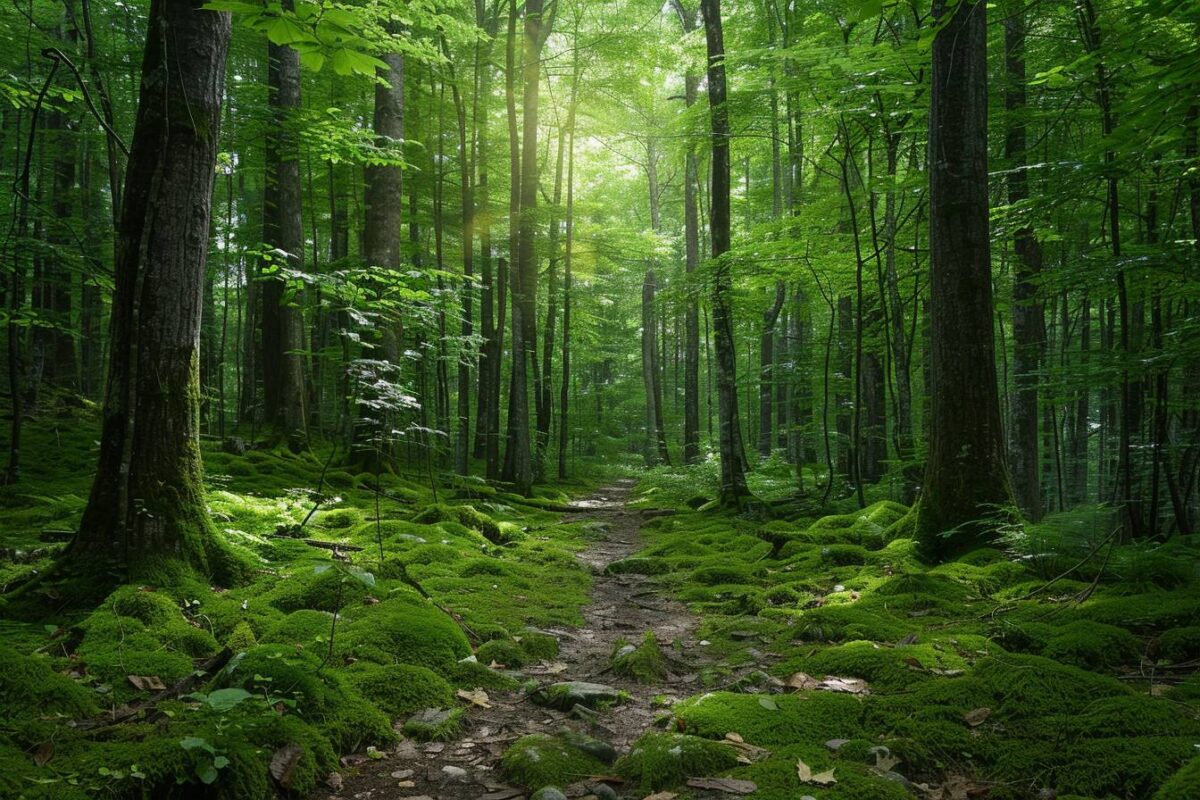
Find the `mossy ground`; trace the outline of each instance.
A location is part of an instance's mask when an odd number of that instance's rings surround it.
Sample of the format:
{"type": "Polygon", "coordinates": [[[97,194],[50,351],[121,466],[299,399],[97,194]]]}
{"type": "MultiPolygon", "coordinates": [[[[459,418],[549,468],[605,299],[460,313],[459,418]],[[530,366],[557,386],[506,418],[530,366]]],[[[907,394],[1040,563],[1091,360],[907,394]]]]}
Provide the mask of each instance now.
{"type": "MultiPolygon", "coordinates": [[[[218,779],[205,796],[254,799],[277,796],[266,766],[277,749],[293,743],[303,749],[291,777],[291,793],[303,796],[336,767],[338,755],[394,741],[393,721],[416,739],[457,736],[461,711],[455,688],[513,689],[514,679],[487,666],[489,653],[515,655],[528,664],[556,657],[557,641],[537,629],[576,622],[592,578],[573,556],[593,534],[584,526],[533,505],[508,503],[500,493],[477,493],[436,504],[424,479],[384,473],[379,519],[375,516],[374,479],[334,466],[326,475],[322,504],[303,531],[303,537],[346,545],[353,561],[336,561],[329,551],[275,533],[297,526],[309,513],[327,451],[258,450],[232,456],[215,446],[204,449],[208,504],[218,536],[255,560],[254,580],[218,591],[190,575],[169,585],[123,585],[93,608],[66,608],[50,580],[26,602],[0,609],[0,797],[138,797],[178,791],[177,782],[199,786],[204,767],[218,763],[218,779]],[[223,670],[192,687],[196,692],[146,706],[158,686],[178,682],[225,648],[234,654],[223,670]],[[129,722],[109,731],[73,725],[111,709],[138,708],[129,722]],[[409,720],[427,707],[451,710],[447,723],[425,729],[409,720]],[[411,580],[462,619],[462,626],[418,594],[411,580]],[[44,742],[53,742],[52,756],[39,767],[33,757],[44,742]]],[[[28,424],[27,455],[22,484],[0,488],[0,545],[10,557],[0,562],[0,582],[10,584],[51,565],[63,537],[42,532],[75,529],[87,499],[89,470],[64,470],[63,464],[90,464],[95,460],[96,419],[82,411],[69,418],[28,424]]],[[[552,507],[564,497],[555,491],[541,505],[552,507]]]]}
{"type": "Polygon", "coordinates": [[[1197,547],[1186,540],[1115,547],[1104,569],[1099,561],[1046,587],[1047,582],[1091,550],[1091,542],[1072,533],[1081,525],[1066,514],[952,562],[932,567],[920,562],[902,521],[908,509],[886,500],[830,516],[769,520],[691,511],[695,484],[676,474],[654,473],[641,484],[648,503],[674,506],[678,513],[653,519],[646,527],[646,547],[610,569],[647,575],[702,616],[701,633],[720,662],[700,675],[711,690],[683,699],[672,707],[673,731],[716,741],[732,733],[771,752],[755,763],[722,770],[720,774],[755,781],[761,798],[899,798],[913,795],[875,770],[870,748],[884,745],[905,777],[935,785],[952,774],[989,788],[988,798],[1032,798],[1045,791],[1082,799],[1199,797],[1200,677],[1178,684],[1189,662],[1200,657],[1200,581],[1196,580],[1197,547]],[[782,682],[803,671],[816,682],[831,676],[866,681],[867,693],[841,693],[811,688],[799,691],[736,678],[759,666],[782,682]],[[816,771],[835,769],[836,785],[802,784],[796,774],[797,758],[816,771]],[[850,740],[833,752],[825,745],[832,740],[850,740]]]}

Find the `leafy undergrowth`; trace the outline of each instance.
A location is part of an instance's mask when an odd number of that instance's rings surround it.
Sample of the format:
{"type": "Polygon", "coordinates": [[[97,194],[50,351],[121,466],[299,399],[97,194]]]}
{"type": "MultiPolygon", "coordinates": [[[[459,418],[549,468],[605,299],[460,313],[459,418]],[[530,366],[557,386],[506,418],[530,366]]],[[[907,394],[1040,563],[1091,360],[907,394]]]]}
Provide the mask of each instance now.
{"type": "MultiPolygon", "coordinates": [[[[902,536],[905,507],[885,500],[848,513],[814,519],[764,522],[706,511],[695,481],[657,474],[642,483],[646,502],[679,510],[648,523],[646,549],[610,567],[611,571],[648,574],[704,618],[700,632],[722,665],[701,675],[708,691],[674,703],[667,723],[677,733],[720,741],[729,737],[764,750],[716,775],[754,782],[756,799],[783,800],[807,795],[823,800],[913,797],[1169,799],[1200,796],[1200,677],[1189,677],[1200,657],[1200,583],[1196,577],[1197,549],[1187,541],[1096,548],[1104,510],[1090,509],[1056,518],[946,564],[930,568],[916,560],[913,541],[902,536]],[[1094,550],[1098,555],[1065,578],[1051,580],[1094,550]]],[[[627,771],[646,782],[645,773],[632,764],[627,771]]]]}
{"type": "MultiPolygon", "coordinates": [[[[334,459],[324,478],[324,500],[301,532],[294,531],[310,512],[328,449],[296,455],[283,450],[252,449],[237,456],[212,446],[205,449],[209,508],[220,535],[257,563],[257,578],[248,585],[216,590],[200,579],[169,586],[122,586],[93,608],[55,611],[65,604],[51,579],[22,601],[0,609],[0,797],[214,797],[248,799],[309,792],[338,766],[339,755],[389,746],[401,728],[418,739],[453,736],[460,714],[456,691],[513,687],[515,681],[488,663],[533,663],[555,657],[556,641],[538,627],[577,623],[592,579],[573,554],[596,532],[548,511],[568,496],[552,489],[527,502],[475,481],[440,490],[436,500],[420,478],[383,474],[377,519],[374,475],[349,472],[334,459]],[[197,680],[195,671],[208,663],[222,666],[197,680]],[[185,690],[154,696],[191,680],[185,690]]],[[[28,425],[28,458],[21,485],[0,488],[1,581],[7,586],[50,566],[66,532],[76,528],[88,491],[88,469],[95,456],[96,431],[91,411],[73,408],[57,420],[28,425]]]]}

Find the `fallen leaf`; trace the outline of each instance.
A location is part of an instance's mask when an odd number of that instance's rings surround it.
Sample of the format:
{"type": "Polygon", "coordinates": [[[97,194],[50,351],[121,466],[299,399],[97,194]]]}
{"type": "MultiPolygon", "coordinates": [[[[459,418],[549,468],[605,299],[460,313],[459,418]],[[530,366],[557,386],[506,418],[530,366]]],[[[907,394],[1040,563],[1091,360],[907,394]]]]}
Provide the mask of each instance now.
{"type": "Polygon", "coordinates": [[[738,733],[734,732],[728,732],[724,737],[729,741],[739,743],[743,743],[744,739],[738,733]]]}
{"type": "Polygon", "coordinates": [[[785,685],[790,688],[797,690],[809,690],[817,688],[820,682],[806,673],[802,672],[797,672],[792,675],[785,681],[785,685]]]}
{"type": "Polygon", "coordinates": [[[470,691],[461,689],[456,692],[458,697],[478,706],[485,708],[491,708],[490,699],[486,692],[481,689],[476,689],[470,691]]]}
{"type": "Polygon", "coordinates": [[[856,678],[844,678],[831,676],[822,681],[818,684],[817,688],[822,690],[860,695],[870,694],[870,689],[868,684],[864,680],[856,678]]]}
{"type": "Polygon", "coordinates": [[[776,711],[780,710],[778,704],[772,699],[768,697],[763,697],[759,699],[759,704],[767,710],[776,711]]]}
{"type": "Polygon", "coordinates": [[[161,678],[154,676],[148,676],[128,675],[127,679],[134,687],[142,691],[164,691],[166,687],[161,678]]]}
{"type": "Polygon", "coordinates": [[[289,744],[276,750],[271,759],[269,765],[270,774],[284,790],[291,790],[293,782],[295,769],[303,752],[302,748],[295,744],[289,744]]]}
{"type": "Polygon", "coordinates": [[[506,665],[498,662],[493,659],[488,665],[489,669],[496,670],[501,670],[506,669],[506,665]]]}
{"type": "Polygon", "coordinates": [[[334,772],[328,774],[325,779],[325,783],[332,789],[336,791],[342,787],[343,783],[343,777],[338,773],[334,772]]]}
{"type": "Polygon", "coordinates": [[[875,761],[874,768],[883,773],[891,771],[894,767],[900,763],[901,759],[894,757],[889,752],[885,753],[882,749],[877,749],[875,753],[875,761]]]}
{"type": "Polygon", "coordinates": [[[55,748],[52,741],[44,741],[37,746],[33,758],[35,764],[39,767],[43,766],[53,758],[55,752],[55,748]]]}
{"type": "Polygon", "coordinates": [[[728,778],[689,778],[686,785],[692,788],[719,791],[733,794],[744,795],[757,791],[757,785],[751,781],[728,778]]]}
{"type": "Polygon", "coordinates": [[[980,707],[964,713],[964,720],[972,727],[977,727],[987,720],[991,713],[991,709],[987,707],[980,707]]]}
{"type": "Polygon", "coordinates": [[[802,760],[798,760],[796,765],[798,778],[803,783],[807,784],[826,785],[830,785],[837,782],[832,769],[819,773],[813,773],[811,768],[802,760]]]}
{"type": "Polygon", "coordinates": [[[666,791],[661,791],[647,796],[647,797],[642,800],[673,800],[678,796],[677,793],[666,791]]]}

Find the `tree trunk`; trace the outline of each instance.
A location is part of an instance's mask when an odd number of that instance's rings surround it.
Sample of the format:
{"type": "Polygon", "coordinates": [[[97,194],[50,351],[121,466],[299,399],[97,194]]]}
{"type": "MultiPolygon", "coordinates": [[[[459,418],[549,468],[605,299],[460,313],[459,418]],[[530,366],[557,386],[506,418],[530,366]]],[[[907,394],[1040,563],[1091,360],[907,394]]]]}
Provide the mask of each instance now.
{"type": "Polygon", "coordinates": [[[504,479],[516,484],[518,491],[527,496],[531,493],[533,480],[532,455],[530,446],[528,369],[536,354],[537,327],[536,314],[537,275],[536,216],[538,181],[537,126],[541,68],[540,55],[553,18],[545,19],[542,0],[526,0],[524,26],[522,153],[517,244],[517,263],[514,270],[513,301],[513,325],[512,366],[509,405],[509,437],[504,479]]]}
{"type": "MultiPolygon", "coordinates": [[[[304,235],[302,227],[302,196],[296,138],[290,129],[296,122],[291,117],[300,109],[300,73],[298,52],[289,46],[269,44],[268,61],[268,101],[273,116],[266,138],[266,169],[264,178],[263,241],[273,249],[264,268],[269,274],[262,284],[262,330],[264,397],[264,416],[285,438],[293,452],[306,447],[305,387],[302,352],[304,348],[303,319],[298,297],[288,297],[287,282],[282,270],[302,271],[304,263],[304,235]]],[[[284,10],[292,10],[293,0],[284,0],[284,10]]]]}
{"type": "Polygon", "coordinates": [[[1007,473],[995,368],[992,292],[988,227],[986,10],[981,0],[962,0],[950,9],[946,0],[935,0],[934,16],[940,26],[932,44],[932,82],[929,133],[931,293],[931,402],[930,437],[923,493],[916,510],[916,533],[923,556],[935,559],[976,546],[994,530],[997,513],[1013,502],[1007,473]]]}
{"type": "Polygon", "coordinates": [[[166,583],[191,568],[220,583],[234,577],[234,563],[213,530],[203,497],[198,424],[198,359],[202,296],[226,57],[231,27],[230,15],[202,10],[202,2],[152,0],[137,117],[126,179],[118,246],[111,325],[112,353],[105,401],[98,470],[78,536],[69,553],[81,571],[98,572],[115,563],[129,579],[166,583]]]}
{"type": "MultiPolygon", "coordinates": [[[[1009,460],[1014,496],[1021,510],[1030,520],[1037,521],[1042,515],[1038,419],[1038,378],[1044,346],[1044,322],[1042,306],[1037,293],[1037,277],[1041,269],[1041,250],[1031,225],[1023,224],[1018,226],[1013,235],[1013,248],[1016,258],[1013,292],[1013,366],[1015,393],[1013,400],[1009,460]]],[[[1006,82],[1005,93],[1006,126],[1005,150],[1008,172],[1007,184],[1009,205],[1017,206],[1029,198],[1026,164],[1026,133],[1023,118],[1026,102],[1025,42],[1026,28],[1023,8],[1010,8],[1004,23],[1006,82]]]]}
{"type": "Polygon", "coordinates": [[[736,355],[730,294],[732,290],[729,260],[725,257],[730,248],[730,132],[720,0],[701,0],[707,44],[707,67],[712,136],[711,179],[711,227],[712,255],[715,262],[712,280],[712,305],[718,402],[719,447],[721,467],[720,502],[740,508],[749,494],[745,479],[736,382],[736,355]]]}
{"type": "Polygon", "coordinates": [[[759,401],[759,425],[758,448],[759,454],[764,458],[768,457],[772,451],[774,382],[778,379],[774,348],[776,326],[786,298],[786,287],[783,281],[776,281],[774,303],[763,313],[763,323],[760,336],[759,401]]]}

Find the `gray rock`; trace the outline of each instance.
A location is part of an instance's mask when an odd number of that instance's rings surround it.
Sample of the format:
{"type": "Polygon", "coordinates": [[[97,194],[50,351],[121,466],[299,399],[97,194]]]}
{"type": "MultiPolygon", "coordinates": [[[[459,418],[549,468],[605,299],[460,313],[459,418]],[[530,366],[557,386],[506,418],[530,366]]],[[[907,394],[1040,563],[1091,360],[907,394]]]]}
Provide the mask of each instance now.
{"type": "Polygon", "coordinates": [[[601,684],[579,681],[569,681],[554,684],[538,689],[530,698],[539,705],[564,711],[568,711],[579,705],[592,709],[621,702],[622,693],[616,688],[601,684]]]}
{"type": "Polygon", "coordinates": [[[534,793],[529,800],[567,800],[566,796],[562,791],[555,787],[543,787],[534,793]]]}
{"type": "Polygon", "coordinates": [[[612,787],[605,783],[596,783],[591,788],[592,793],[600,800],[618,800],[618,796],[616,792],[612,787]]]}
{"type": "Polygon", "coordinates": [[[464,768],[452,765],[444,765],[441,770],[444,779],[457,782],[466,782],[468,778],[468,772],[464,768]]]}
{"type": "Polygon", "coordinates": [[[567,730],[561,734],[561,739],[568,744],[581,751],[593,756],[609,766],[617,760],[617,752],[612,745],[599,739],[572,731],[567,730]]]}

